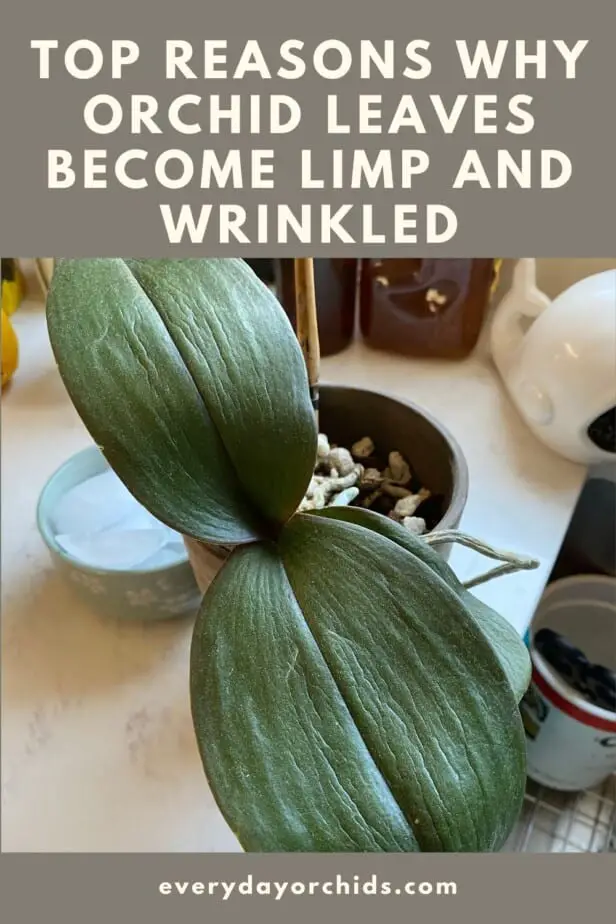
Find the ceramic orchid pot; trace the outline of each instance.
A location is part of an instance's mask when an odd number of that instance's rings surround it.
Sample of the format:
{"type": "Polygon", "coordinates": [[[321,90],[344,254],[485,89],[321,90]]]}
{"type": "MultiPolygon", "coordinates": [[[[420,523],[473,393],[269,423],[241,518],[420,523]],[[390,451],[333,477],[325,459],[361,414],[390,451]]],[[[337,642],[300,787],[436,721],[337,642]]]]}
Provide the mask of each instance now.
{"type": "MultiPolygon", "coordinates": [[[[320,429],[339,445],[350,446],[367,435],[387,452],[395,449],[408,459],[421,484],[426,486],[436,500],[430,532],[454,530],[459,526],[468,495],[468,469],[462,449],[447,429],[423,409],[413,404],[375,391],[343,386],[323,384],[320,388],[320,429]]],[[[190,561],[200,590],[205,592],[231,552],[229,547],[211,546],[186,537],[185,541],[190,561]]],[[[445,542],[437,547],[439,552],[446,560],[451,552],[451,542],[445,542]]]]}

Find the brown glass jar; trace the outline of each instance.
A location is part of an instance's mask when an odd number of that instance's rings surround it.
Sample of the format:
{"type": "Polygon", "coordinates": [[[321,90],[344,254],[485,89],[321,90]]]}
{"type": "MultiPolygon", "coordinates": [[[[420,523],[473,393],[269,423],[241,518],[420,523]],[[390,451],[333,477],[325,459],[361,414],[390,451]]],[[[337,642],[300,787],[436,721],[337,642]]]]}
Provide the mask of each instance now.
{"type": "Polygon", "coordinates": [[[476,346],[495,281],[498,262],[492,259],[373,259],[362,261],[360,292],[360,325],[365,342],[376,348],[411,356],[458,359],[468,356],[476,346]]]}
{"type": "MultiPolygon", "coordinates": [[[[355,259],[314,259],[315,292],[319,330],[320,351],[322,356],[326,356],[341,352],[351,343],[354,333],[358,284],[359,261],[355,259]]],[[[276,261],[277,267],[277,282],[276,287],[281,302],[295,329],[295,302],[294,259],[281,259],[276,261]]]]}

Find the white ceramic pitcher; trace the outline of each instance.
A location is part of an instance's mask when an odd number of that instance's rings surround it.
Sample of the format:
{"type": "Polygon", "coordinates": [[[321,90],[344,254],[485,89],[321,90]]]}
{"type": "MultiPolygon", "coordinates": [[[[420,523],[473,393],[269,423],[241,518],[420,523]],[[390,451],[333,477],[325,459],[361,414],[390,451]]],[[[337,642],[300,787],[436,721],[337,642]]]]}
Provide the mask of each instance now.
{"type": "Polygon", "coordinates": [[[512,286],[496,310],[489,335],[493,360],[518,411],[538,438],[556,452],[574,462],[592,465],[616,459],[616,268],[580,280],[552,301],[537,288],[535,259],[520,259],[515,267],[512,286]]]}

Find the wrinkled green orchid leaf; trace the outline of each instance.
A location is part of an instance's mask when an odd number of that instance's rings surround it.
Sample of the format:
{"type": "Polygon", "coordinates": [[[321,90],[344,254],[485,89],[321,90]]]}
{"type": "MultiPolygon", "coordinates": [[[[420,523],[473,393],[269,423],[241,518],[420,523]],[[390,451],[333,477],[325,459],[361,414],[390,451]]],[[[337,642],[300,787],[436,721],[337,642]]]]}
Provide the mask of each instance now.
{"type": "Polygon", "coordinates": [[[275,546],[255,544],[234,552],[208,591],[195,631],[191,651],[191,692],[193,716],[205,769],[220,807],[246,851],[411,851],[419,849],[412,831],[365,744],[296,601],[275,546]]]}
{"type": "Polygon", "coordinates": [[[523,640],[509,622],[466,589],[441,555],[419,538],[391,519],[365,509],[356,507],[331,507],[314,514],[359,525],[371,529],[406,549],[426,564],[450,587],[457,593],[497,655],[519,703],[527,690],[531,676],[531,663],[528,650],[523,640]]]}
{"type": "Polygon", "coordinates": [[[127,260],[127,264],[159,313],[176,346],[208,410],[248,496],[269,521],[282,524],[296,511],[312,476],[316,455],[317,430],[309,393],[305,363],[295,334],[277,299],[242,260],[225,258],[204,260],[127,260]]]}
{"type": "Polygon", "coordinates": [[[263,551],[251,548],[231,557],[206,595],[194,634],[191,659],[191,693],[194,722],[204,766],[217,802],[245,849],[253,851],[494,851],[501,847],[519,815],[525,787],[525,742],[517,701],[495,652],[459,597],[429,566],[398,544],[363,526],[307,515],[297,515],[285,526],[276,544],[263,551]]]}
{"type": "Polygon", "coordinates": [[[49,334],[60,372],[78,413],[113,468],[138,500],[160,519],[185,534],[213,543],[240,544],[270,533],[271,525],[282,523],[294,512],[306,489],[315,459],[316,431],[301,352],[289,323],[276,299],[241,260],[157,260],[90,259],[60,261],[54,275],[47,308],[49,334]]]}

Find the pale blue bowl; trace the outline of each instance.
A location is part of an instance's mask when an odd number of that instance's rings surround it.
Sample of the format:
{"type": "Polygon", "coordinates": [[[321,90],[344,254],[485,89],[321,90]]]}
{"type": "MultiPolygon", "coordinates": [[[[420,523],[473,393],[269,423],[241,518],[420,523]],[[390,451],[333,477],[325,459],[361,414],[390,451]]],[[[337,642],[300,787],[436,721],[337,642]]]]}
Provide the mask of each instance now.
{"type": "Polygon", "coordinates": [[[150,621],[166,620],[192,616],[196,614],[202,598],[187,558],[177,563],[147,570],[99,570],[82,563],[65,552],[56,542],[53,525],[53,513],[60,498],[71,489],[87,479],[108,470],[109,466],[102,454],[96,446],[92,446],[68,459],[50,478],[41,493],[37,508],[37,522],[38,528],[56,566],[86,600],[98,610],[115,619],[150,621]]]}

